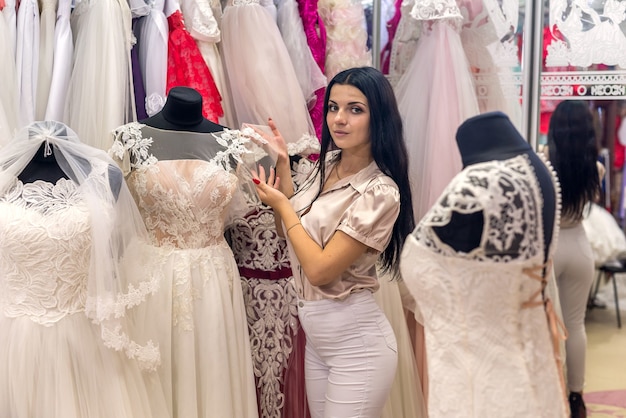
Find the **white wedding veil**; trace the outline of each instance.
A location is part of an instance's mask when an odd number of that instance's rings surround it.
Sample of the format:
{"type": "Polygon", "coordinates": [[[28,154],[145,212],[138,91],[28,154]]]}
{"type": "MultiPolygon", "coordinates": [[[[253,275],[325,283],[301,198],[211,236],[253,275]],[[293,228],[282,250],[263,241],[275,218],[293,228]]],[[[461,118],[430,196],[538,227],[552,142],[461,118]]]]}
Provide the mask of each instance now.
{"type": "Polygon", "coordinates": [[[145,247],[147,243],[147,234],[142,220],[118,167],[104,151],[81,143],[75,132],[61,122],[43,121],[30,124],[18,132],[15,138],[0,150],[0,195],[4,195],[16,184],[18,177],[42,147],[45,156],[54,158],[65,175],[75,183],[89,211],[91,226],[91,249],[90,266],[86,283],[85,314],[101,328],[101,337],[106,346],[125,353],[128,357],[137,360],[142,368],[153,370],[158,366],[160,359],[158,347],[152,343],[148,336],[142,335],[142,328],[139,323],[136,329],[132,329],[126,316],[127,311],[146,300],[158,287],[157,281],[147,273],[150,269],[146,268],[149,261],[145,247]]]}

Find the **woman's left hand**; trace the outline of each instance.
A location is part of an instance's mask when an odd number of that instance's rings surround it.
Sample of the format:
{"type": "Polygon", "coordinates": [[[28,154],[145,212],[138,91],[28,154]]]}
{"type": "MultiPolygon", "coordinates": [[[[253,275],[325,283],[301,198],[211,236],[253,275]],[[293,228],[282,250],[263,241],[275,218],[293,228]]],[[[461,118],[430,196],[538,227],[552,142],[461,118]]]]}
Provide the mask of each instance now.
{"type": "Polygon", "coordinates": [[[270,168],[269,176],[266,178],[265,168],[259,164],[258,169],[258,175],[252,179],[255,184],[257,192],[262,202],[274,208],[283,202],[288,202],[287,197],[279,190],[280,178],[276,176],[274,168],[270,168]]]}

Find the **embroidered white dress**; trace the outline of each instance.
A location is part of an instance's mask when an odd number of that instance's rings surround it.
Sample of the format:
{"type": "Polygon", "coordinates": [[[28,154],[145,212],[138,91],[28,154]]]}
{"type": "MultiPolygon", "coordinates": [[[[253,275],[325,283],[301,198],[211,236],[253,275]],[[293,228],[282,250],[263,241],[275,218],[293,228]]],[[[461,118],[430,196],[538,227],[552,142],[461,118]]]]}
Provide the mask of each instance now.
{"type": "MultiPolygon", "coordinates": [[[[79,187],[71,180],[61,179],[54,184],[40,180],[24,184],[16,178],[12,186],[0,199],[0,338],[2,342],[0,353],[0,417],[99,418],[169,417],[156,375],[140,370],[139,363],[126,357],[125,350],[116,351],[106,346],[103,339],[106,331],[85,314],[89,287],[92,247],[92,230],[95,224],[79,187]]],[[[102,203],[99,214],[104,218],[111,218],[113,209],[102,203]]],[[[102,166],[94,166],[93,174],[103,175],[102,166]]]]}
{"type": "MultiPolygon", "coordinates": [[[[401,267],[404,280],[416,301],[423,318],[428,357],[429,387],[428,411],[431,418],[535,417],[548,418],[565,418],[567,414],[549,323],[550,303],[544,303],[541,295],[546,279],[532,275],[541,273],[545,255],[541,189],[527,156],[523,155],[508,160],[486,162],[469,166],[456,176],[407,240],[402,256],[401,267]],[[457,252],[439,238],[435,228],[449,224],[453,213],[470,214],[482,211],[484,223],[480,245],[469,253],[457,252]]],[[[558,233],[558,208],[555,212],[555,226],[548,255],[552,256],[558,233]]]]}
{"type": "MultiPolygon", "coordinates": [[[[238,179],[227,163],[242,150],[234,141],[211,159],[156,159],[153,154],[158,143],[146,131],[169,135],[167,145],[182,143],[181,132],[159,130],[134,122],[116,129],[114,144],[110,152],[120,160],[130,162],[131,172],[126,179],[144,220],[153,245],[152,256],[154,271],[160,278],[160,290],[144,310],[136,310],[136,320],[148,327],[153,327],[158,335],[162,361],[160,374],[174,418],[256,418],[257,410],[252,361],[241,282],[234,256],[224,237],[224,226],[231,201],[239,186],[238,179]]],[[[211,134],[185,134],[199,136],[206,141],[217,141],[211,134]]]]}

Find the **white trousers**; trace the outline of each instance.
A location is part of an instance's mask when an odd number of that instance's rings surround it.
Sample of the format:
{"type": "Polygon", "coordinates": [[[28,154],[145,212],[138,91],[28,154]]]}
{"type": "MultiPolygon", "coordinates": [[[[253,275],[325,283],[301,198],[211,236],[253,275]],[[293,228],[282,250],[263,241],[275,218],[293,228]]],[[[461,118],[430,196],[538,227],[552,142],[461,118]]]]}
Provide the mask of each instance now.
{"type": "Polygon", "coordinates": [[[305,375],[307,397],[312,418],[379,418],[390,391],[395,375],[397,360],[397,349],[395,335],[386,317],[376,303],[371,291],[362,291],[350,295],[347,299],[340,301],[332,300],[310,301],[300,300],[298,304],[299,318],[306,334],[305,375]]]}
{"type": "Polygon", "coordinates": [[[554,268],[564,324],[568,333],[568,337],[565,343],[566,352],[567,382],[568,389],[573,392],[582,392],[584,385],[586,358],[586,346],[587,340],[585,326],[585,316],[588,299],[593,280],[594,270],[593,254],[582,224],[570,228],[562,228],[559,233],[558,243],[554,259],[554,268]]]}

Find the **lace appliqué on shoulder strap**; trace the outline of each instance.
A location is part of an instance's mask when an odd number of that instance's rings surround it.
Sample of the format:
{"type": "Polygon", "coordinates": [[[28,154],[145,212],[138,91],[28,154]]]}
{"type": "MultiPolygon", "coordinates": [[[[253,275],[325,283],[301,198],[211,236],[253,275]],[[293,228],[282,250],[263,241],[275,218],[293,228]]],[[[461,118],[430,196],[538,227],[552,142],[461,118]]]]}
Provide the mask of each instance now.
{"type": "Polygon", "coordinates": [[[119,127],[113,131],[114,140],[110,150],[109,154],[120,163],[125,174],[133,170],[150,166],[156,164],[157,160],[149,151],[153,141],[152,137],[146,138],[143,137],[141,128],[147,125],[136,122],[132,122],[119,127]]]}
{"type": "Polygon", "coordinates": [[[492,161],[471,166],[467,168],[453,179],[440,198],[423,219],[414,232],[416,239],[437,253],[472,259],[506,262],[516,258],[529,259],[537,255],[543,249],[536,243],[543,242],[543,232],[539,218],[542,204],[541,194],[534,172],[526,154],[504,161],[492,161]],[[464,214],[471,214],[483,211],[484,223],[482,245],[468,254],[458,254],[439,240],[432,227],[447,225],[451,220],[453,212],[464,214]]]}

